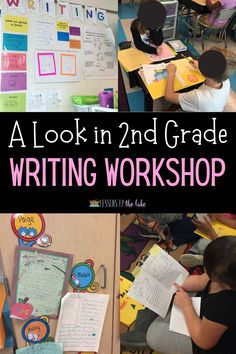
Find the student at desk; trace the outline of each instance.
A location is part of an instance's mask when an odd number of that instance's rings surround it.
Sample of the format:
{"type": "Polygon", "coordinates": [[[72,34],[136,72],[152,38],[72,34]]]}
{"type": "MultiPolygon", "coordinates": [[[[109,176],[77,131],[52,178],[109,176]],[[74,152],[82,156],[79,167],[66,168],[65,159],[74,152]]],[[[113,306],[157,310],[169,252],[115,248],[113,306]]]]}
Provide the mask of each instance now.
{"type": "MultiPolygon", "coordinates": [[[[174,81],[176,70],[175,64],[169,64],[167,68],[167,72],[168,74],[165,91],[165,99],[170,102],[174,104],[179,104],[183,111],[194,112],[222,112],[228,100],[230,93],[230,83],[229,78],[235,70],[236,66],[236,54],[230,50],[226,50],[218,47],[213,47],[212,50],[218,51],[222,53],[225,57],[227,64],[226,68],[222,75],[214,78],[208,78],[207,76],[205,82],[197,89],[184,93],[180,93],[174,92],[174,81]]],[[[198,68],[198,61],[194,60],[190,63],[196,68],[198,68]]]]}
{"type": "Polygon", "coordinates": [[[161,48],[157,48],[162,44],[164,39],[163,35],[162,30],[161,28],[153,29],[149,29],[144,25],[141,22],[138,18],[131,22],[131,31],[136,48],[144,52],[151,54],[160,54],[161,48]]]}
{"type": "Polygon", "coordinates": [[[218,0],[214,2],[211,1],[213,0],[206,0],[206,5],[210,12],[209,14],[205,14],[201,16],[200,21],[210,26],[212,26],[220,28],[224,26],[228,20],[227,19],[221,20],[217,19],[220,10],[227,9],[233,9],[236,5],[236,0],[218,0]]]}

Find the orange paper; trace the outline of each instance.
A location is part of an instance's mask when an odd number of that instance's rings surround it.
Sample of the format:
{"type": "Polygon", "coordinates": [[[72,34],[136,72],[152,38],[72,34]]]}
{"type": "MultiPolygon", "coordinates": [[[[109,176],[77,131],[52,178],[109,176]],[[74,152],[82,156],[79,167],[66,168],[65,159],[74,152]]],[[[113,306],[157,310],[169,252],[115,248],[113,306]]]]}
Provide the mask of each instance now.
{"type": "Polygon", "coordinates": [[[3,309],[5,304],[6,298],[6,293],[5,288],[3,283],[0,283],[0,349],[3,349],[4,347],[6,336],[5,328],[4,324],[3,313],[3,309]]]}
{"type": "Polygon", "coordinates": [[[81,48],[81,44],[80,40],[70,40],[69,45],[71,50],[72,49],[80,49],[81,48]]]}

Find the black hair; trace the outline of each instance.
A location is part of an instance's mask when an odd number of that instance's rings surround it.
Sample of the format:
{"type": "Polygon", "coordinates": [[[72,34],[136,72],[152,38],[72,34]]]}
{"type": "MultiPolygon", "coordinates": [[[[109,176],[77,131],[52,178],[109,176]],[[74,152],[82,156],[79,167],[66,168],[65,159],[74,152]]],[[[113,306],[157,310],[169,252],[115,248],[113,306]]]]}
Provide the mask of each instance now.
{"type": "Polygon", "coordinates": [[[236,236],[223,236],[211,242],[207,247],[204,252],[203,261],[203,265],[207,273],[211,280],[227,285],[233,290],[236,290],[236,236]]]}

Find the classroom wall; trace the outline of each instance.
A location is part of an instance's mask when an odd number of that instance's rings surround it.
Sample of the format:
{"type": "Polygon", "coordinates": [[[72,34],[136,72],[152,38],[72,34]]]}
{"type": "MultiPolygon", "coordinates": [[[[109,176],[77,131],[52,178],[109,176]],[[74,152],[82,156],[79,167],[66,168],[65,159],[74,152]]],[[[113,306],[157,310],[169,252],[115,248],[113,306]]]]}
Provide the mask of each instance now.
{"type": "MultiPolygon", "coordinates": [[[[28,70],[27,81],[28,91],[40,89],[51,89],[62,88],[62,100],[61,111],[73,111],[73,107],[71,101],[71,95],[96,95],[105,88],[113,88],[118,91],[118,79],[84,80],[82,57],[83,53],[81,51],[81,58],[79,68],[81,76],[81,82],[57,83],[35,83],[34,76],[34,44],[34,39],[32,35],[28,35],[28,70]]],[[[117,10],[117,0],[89,0],[91,1],[83,0],[72,0],[70,3],[91,5],[102,9],[113,10],[107,12],[109,25],[112,29],[116,40],[117,36],[117,30],[118,12],[112,12],[117,10]]],[[[35,20],[53,20],[48,16],[37,16],[30,14],[23,14],[19,12],[11,12],[10,14],[29,18],[29,33],[33,30],[35,20]]],[[[105,27],[101,24],[94,25],[77,20],[73,21],[69,21],[70,24],[83,27],[86,25],[97,28],[103,28],[105,27]]],[[[0,0],[0,7],[2,7],[2,0],[0,0]]],[[[2,20],[3,22],[3,15],[2,20]]]]}
{"type": "Polygon", "coordinates": [[[73,0],[72,3],[85,5],[90,6],[98,6],[98,2],[100,8],[108,10],[117,12],[118,10],[118,0],[73,0]]]}
{"type": "MultiPolygon", "coordinates": [[[[43,214],[46,225],[45,231],[52,236],[52,243],[48,250],[52,251],[68,253],[73,255],[73,265],[91,258],[94,262],[95,280],[102,286],[104,282],[104,274],[100,267],[101,263],[105,265],[107,269],[107,286],[105,290],[100,289],[100,293],[110,294],[109,304],[103,330],[99,354],[117,354],[120,352],[119,335],[119,268],[120,251],[119,248],[119,216],[116,214],[43,214]],[[109,249],[109,252],[104,252],[105,249],[109,249]]],[[[12,231],[10,222],[11,218],[11,214],[1,214],[0,247],[3,263],[4,271],[8,279],[10,292],[13,286],[13,269],[15,248],[18,244],[18,240],[12,231]]],[[[13,325],[18,347],[24,347],[25,343],[20,332],[25,321],[13,319],[13,325]]],[[[56,320],[51,319],[49,324],[51,329],[50,335],[54,337],[56,329],[56,320]]],[[[72,287],[68,285],[67,291],[72,291],[72,287]]],[[[7,354],[9,351],[3,351],[3,354],[7,354]]],[[[77,354],[76,352],[68,352],[66,353],[77,354]]],[[[38,245],[36,248],[41,249],[38,245]]]]}

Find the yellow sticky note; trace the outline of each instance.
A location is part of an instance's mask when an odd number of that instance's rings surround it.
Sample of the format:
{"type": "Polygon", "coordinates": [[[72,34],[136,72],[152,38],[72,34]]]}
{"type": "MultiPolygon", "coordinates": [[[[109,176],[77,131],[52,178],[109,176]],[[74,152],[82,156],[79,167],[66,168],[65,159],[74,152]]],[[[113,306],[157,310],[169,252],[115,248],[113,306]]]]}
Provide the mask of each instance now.
{"type": "MultiPolygon", "coordinates": [[[[218,237],[227,236],[236,236],[236,229],[231,228],[221,223],[217,222],[212,222],[212,226],[216,233],[218,237]]],[[[196,231],[195,229],[195,233],[207,239],[209,239],[209,237],[208,236],[197,229],[196,231]]]]}
{"type": "Polygon", "coordinates": [[[5,15],[4,22],[4,29],[6,32],[23,33],[28,33],[28,18],[15,16],[5,15]]]}
{"type": "Polygon", "coordinates": [[[155,256],[159,254],[161,252],[161,248],[157,245],[156,244],[150,249],[149,253],[155,256]]]}
{"type": "Polygon", "coordinates": [[[68,22],[64,21],[57,21],[57,30],[60,31],[68,32],[69,30],[69,26],[68,22]]]}

